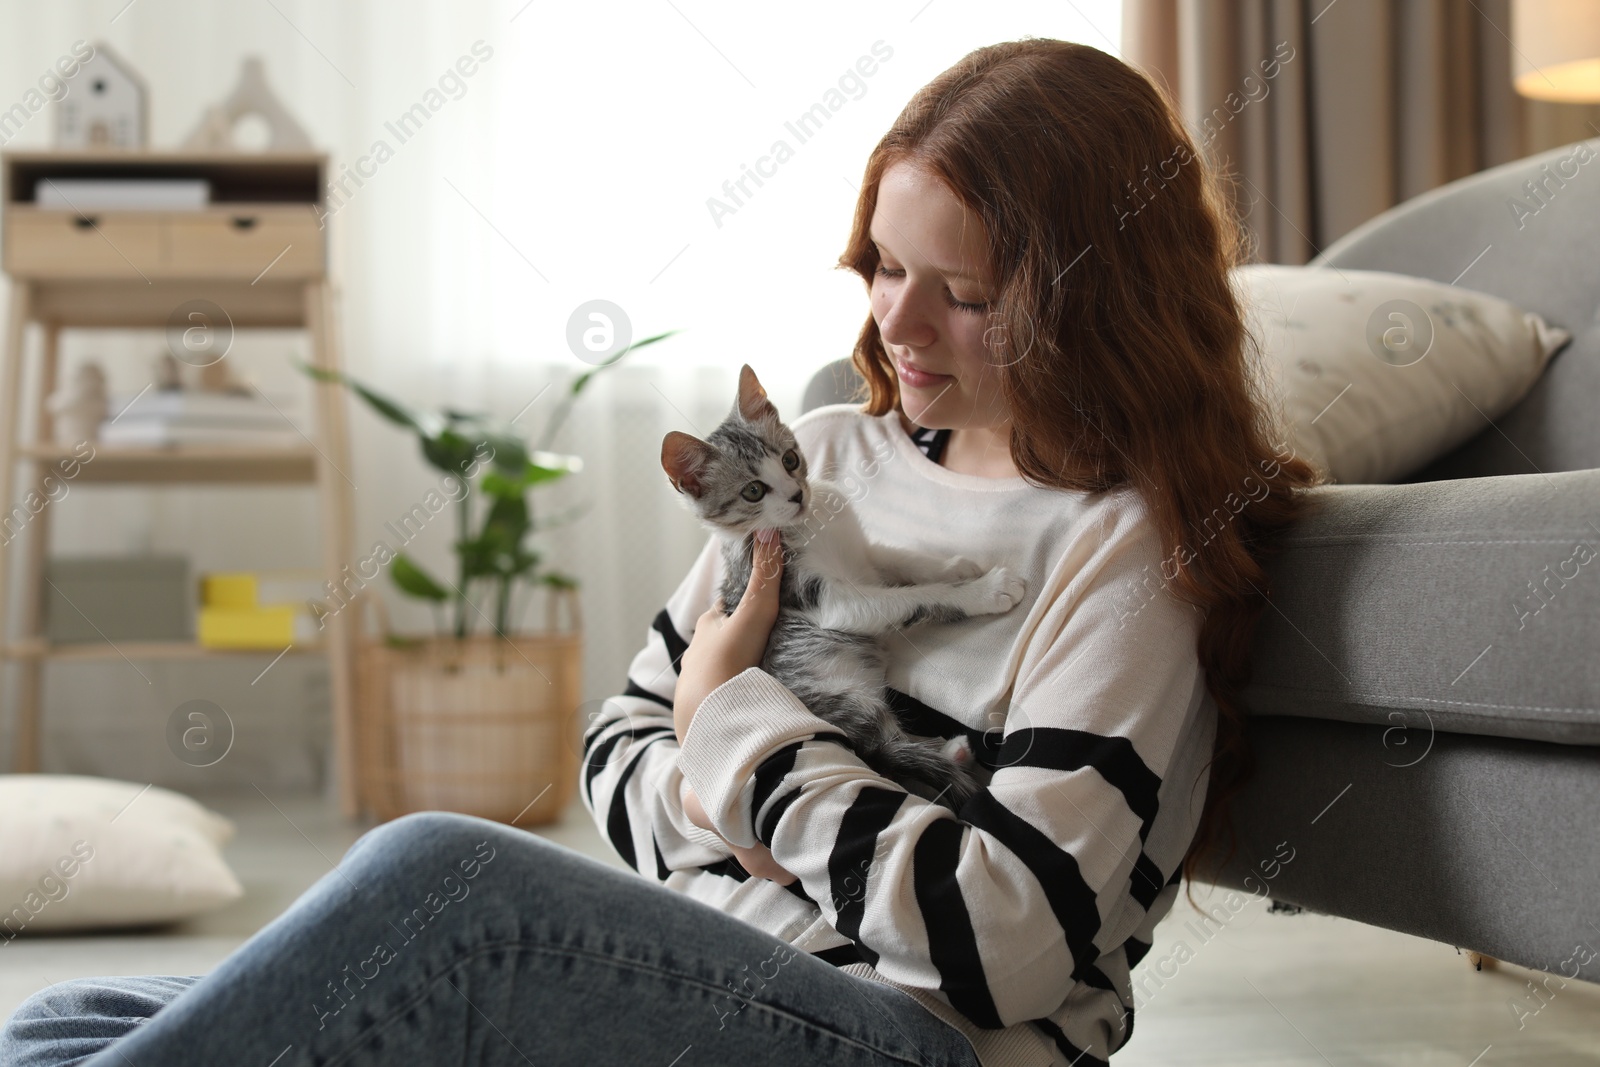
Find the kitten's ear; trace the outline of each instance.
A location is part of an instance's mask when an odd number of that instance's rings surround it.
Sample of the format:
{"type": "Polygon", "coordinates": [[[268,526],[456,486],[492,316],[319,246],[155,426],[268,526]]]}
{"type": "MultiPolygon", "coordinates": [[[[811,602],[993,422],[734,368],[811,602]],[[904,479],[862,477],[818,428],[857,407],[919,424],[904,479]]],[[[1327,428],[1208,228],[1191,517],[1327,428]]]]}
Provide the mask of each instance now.
{"type": "Polygon", "coordinates": [[[670,431],[664,438],[661,455],[662,465],[674,487],[680,493],[687,492],[697,500],[705,490],[699,476],[713,450],[711,446],[690,435],[677,431],[670,431]]]}
{"type": "Polygon", "coordinates": [[[779,419],[778,412],[769,399],[751,367],[746,363],[740,370],[737,409],[745,421],[753,423],[766,418],[779,419]]]}

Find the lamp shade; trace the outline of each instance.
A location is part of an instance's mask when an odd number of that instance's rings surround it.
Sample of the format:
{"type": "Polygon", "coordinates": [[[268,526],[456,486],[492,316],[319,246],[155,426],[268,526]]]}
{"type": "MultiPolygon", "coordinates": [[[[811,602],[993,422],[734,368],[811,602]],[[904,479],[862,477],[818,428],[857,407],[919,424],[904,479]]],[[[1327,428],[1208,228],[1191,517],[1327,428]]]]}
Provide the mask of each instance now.
{"type": "Polygon", "coordinates": [[[1581,103],[1600,102],[1600,0],[1512,0],[1512,67],[1514,88],[1522,95],[1541,100],[1581,103]]]}

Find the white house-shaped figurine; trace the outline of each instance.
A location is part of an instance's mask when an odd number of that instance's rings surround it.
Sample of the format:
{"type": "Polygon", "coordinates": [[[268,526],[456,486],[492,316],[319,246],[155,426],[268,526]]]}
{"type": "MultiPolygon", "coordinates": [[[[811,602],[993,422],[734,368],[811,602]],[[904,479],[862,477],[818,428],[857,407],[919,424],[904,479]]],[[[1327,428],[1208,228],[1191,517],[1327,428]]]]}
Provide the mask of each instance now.
{"type": "Polygon", "coordinates": [[[68,93],[56,105],[55,144],[59,149],[141,149],[147,143],[147,90],[144,82],[130,65],[103,43],[95,43],[93,56],[83,64],[68,93]]]}

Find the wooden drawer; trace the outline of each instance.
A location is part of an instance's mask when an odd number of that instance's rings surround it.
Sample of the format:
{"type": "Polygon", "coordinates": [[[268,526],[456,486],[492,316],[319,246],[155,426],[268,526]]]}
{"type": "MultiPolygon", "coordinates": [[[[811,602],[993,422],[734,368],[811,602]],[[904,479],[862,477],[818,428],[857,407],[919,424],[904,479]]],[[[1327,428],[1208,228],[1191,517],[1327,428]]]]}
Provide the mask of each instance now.
{"type": "Polygon", "coordinates": [[[309,210],[275,208],[232,212],[211,211],[191,216],[166,215],[166,269],[225,278],[255,279],[265,271],[268,279],[321,277],[324,269],[324,234],[309,210]]]}
{"type": "Polygon", "coordinates": [[[253,281],[259,277],[279,281],[319,278],[325,274],[324,233],[309,210],[284,207],[240,205],[238,210],[212,210],[191,213],[91,212],[81,216],[73,212],[18,207],[5,211],[5,271],[16,276],[46,279],[119,279],[202,278],[253,281]]]}
{"type": "Polygon", "coordinates": [[[100,213],[82,217],[70,212],[14,210],[5,213],[5,270],[12,275],[46,278],[71,278],[94,277],[121,278],[151,277],[160,272],[162,260],[162,226],[158,216],[100,213]]]}

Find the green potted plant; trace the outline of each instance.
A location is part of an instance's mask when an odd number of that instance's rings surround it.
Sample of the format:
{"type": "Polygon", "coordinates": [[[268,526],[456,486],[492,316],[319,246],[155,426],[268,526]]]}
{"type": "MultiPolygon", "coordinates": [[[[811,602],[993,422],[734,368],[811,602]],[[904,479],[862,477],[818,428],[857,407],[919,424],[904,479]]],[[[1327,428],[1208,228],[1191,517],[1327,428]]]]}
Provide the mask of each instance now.
{"type": "Polygon", "coordinates": [[[636,342],[571,380],[533,447],[513,422],[456,410],[419,412],[345,375],[301,363],[299,369],[316,380],[347,386],[384,419],[415,434],[427,465],[451,477],[455,503],[454,574],[435,576],[409,555],[397,552],[389,562],[390,579],[402,594],[429,602],[440,623],[431,637],[407,638],[385,633],[382,641],[362,641],[359,653],[357,741],[365,803],[382,819],[417,810],[455,810],[530,826],[559,818],[576,784],[578,750],[576,712],[581,696],[582,633],[575,577],[548,565],[530,540],[538,532],[573,520],[584,508],[538,520],[534,493],[582,469],[581,458],[548,450],[577,400],[596,376],[631,353],[676,333],[672,330],[636,342]],[[530,632],[517,628],[518,606],[540,590],[547,596],[546,629],[530,632]],[[557,603],[567,604],[567,630],[556,630],[557,603]]]}

